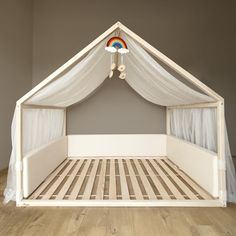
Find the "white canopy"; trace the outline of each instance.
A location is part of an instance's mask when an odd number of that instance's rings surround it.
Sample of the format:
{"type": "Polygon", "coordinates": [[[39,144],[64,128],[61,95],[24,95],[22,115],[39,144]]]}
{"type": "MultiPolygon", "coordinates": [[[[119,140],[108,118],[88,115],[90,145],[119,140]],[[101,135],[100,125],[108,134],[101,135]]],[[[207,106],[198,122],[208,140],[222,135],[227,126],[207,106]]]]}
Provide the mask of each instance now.
{"type": "MultiPolygon", "coordinates": [[[[124,56],[124,63],[126,66],[126,81],[136,92],[149,101],[158,105],[167,106],[208,102],[214,101],[214,99],[208,96],[194,90],[184,84],[169,73],[162,67],[136,42],[124,33],[121,33],[121,37],[126,40],[130,52],[124,56]]],[[[108,76],[110,71],[110,53],[104,50],[106,43],[108,39],[106,38],[89,53],[86,57],[57,79],[50,84],[39,91],[28,100],[26,104],[59,106],[62,107],[67,107],[84,99],[98,87],[101,85],[108,76]]]]}
{"type": "MultiPolygon", "coordinates": [[[[108,76],[110,71],[110,53],[105,50],[105,46],[108,39],[112,36],[119,34],[126,42],[130,52],[124,56],[124,63],[126,66],[126,82],[139,94],[147,100],[153,103],[164,106],[170,106],[216,102],[220,101],[222,98],[191,75],[155,49],[155,56],[159,55],[159,59],[163,61],[173,68],[185,78],[203,91],[203,93],[196,91],[177,79],[162,67],[146,50],[152,47],[143,40],[136,41],[138,36],[134,37],[126,27],[119,27],[121,23],[117,23],[97,39],[68,62],[60,68],[18,101],[18,106],[28,106],[28,109],[23,109],[23,146],[22,150],[23,156],[53,139],[63,135],[64,112],[59,108],[64,108],[83,100],[103,83],[108,76]],[[29,109],[29,105],[46,106],[54,106],[54,109],[29,109]],[[83,56],[82,60],[77,60],[83,56]]],[[[174,112],[171,117],[172,119],[172,134],[182,138],[196,143],[195,135],[197,130],[204,130],[202,124],[204,122],[204,128],[208,127],[207,132],[198,132],[198,139],[204,140],[197,144],[217,152],[216,117],[215,119],[216,108],[211,108],[201,116],[202,109],[193,112],[194,109],[182,109],[180,113],[174,112]],[[186,112],[190,112],[193,117],[200,116],[191,127],[191,130],[183,126],[182,114],[188,115],[186,112]],[[186,130],[183,135],[178,129],[186,130]]],[[[16,186],[16,174],[15,167],[19,165],[16,160],[16,115],[15,113],[12,124],[12,142],[13,148],[9,168],[8,182],[5,192],[6,201],[15,200],[16,186]]],[[[236,193],[235,171],[232,165],[228,170],[227,176],[229,196],[233,199],[236,193]]],[[[185,119],[185,125],[191,125],[193,120],[189,119],[185,119]]],[[[227,153],[228,163],[232,161],[230,153],[227,153]]]]}

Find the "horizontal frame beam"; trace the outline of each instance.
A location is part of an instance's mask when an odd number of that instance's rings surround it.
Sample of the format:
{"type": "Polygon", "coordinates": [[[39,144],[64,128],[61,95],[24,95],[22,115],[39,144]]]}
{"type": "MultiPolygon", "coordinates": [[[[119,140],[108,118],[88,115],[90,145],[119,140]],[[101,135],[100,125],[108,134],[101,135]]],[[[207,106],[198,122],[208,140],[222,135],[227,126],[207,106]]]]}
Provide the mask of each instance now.
{"type": "Polygon", "coordinates": [[[45,206],[52,207],[50,206],[69,207],[76,207],[74,206],[83,207],[225,207],[225,206],[221,201],[217,199],[218,200],[22,200],[20,205],[18,205],[19,207],[36,206],[40,207],[45,206]]]}
{"type": "Polygon", "coordinates": [[[215,107],[215,109],[218,105],[218,103],[217,102],[213,102],[211,103],[204,103],[190,104],[180,105],[172,106],[168,106],[167,109],[184,109],[199,108],[208,108],[215,107]]]}
{"type": "MultiPolygon", "coordinates": [[[[154,160],[160,159],[164,159],[164,160],[168,158],[165,156],[142,156],[144,155],[140,156],[136,155],[134,156],[128,155],[130,156],[93,156],[92,158],[96,160],[97,159],[113,160],[118,159],[123,159],[128,160],[126,159],[131,160],[135,158],[133,157],[137,157],[137,159],[156,159],[154,160]]],[[[78,156],[74,157],[68,157],[69,160],[83,160],[88,159],[88,156],[78,156]]]]}
{"type": "Polygon", "coordinates": [[[43,105],[39,105],[31,104],[33,105],[29,104],[22,104],[22,108],[25,109],[56,109],[65,110],[66,108],[67,107],[52,106],[43,105]]]}

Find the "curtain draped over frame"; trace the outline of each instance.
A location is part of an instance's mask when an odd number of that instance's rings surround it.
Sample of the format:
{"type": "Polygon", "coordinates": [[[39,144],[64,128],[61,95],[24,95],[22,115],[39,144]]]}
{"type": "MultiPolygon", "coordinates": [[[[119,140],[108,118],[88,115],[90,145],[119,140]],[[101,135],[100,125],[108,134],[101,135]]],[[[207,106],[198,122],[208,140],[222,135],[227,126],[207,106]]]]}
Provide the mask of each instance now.
{"type": "MultiPolygon", "coordinates": [[[[38,148],[63,135],[64,119],[64,110],[50,109],[24,109],[23,112],[23,156],[25,156],[32,151],[37,148],[38,148]]],[[[12,151],[10,160],[8,173],[7,186],[4,192],[5,198],[5,202],[15,199],[16,183],[16,173],[15,169],[16,163],[16,110],[15,110],[11,128],[12,144],[12,151]]]]}
{"type": "MultiPolygon", "coordinates": [[[[130,52],[124,56],[124,62],[126,66],[126,82],[139,94],[145,99],[155,104],[164,106],[168,106],[206,102],[213,102],[214,99],[191,88],[176,78],[167,71],[144,50],[140,44],[121,31],[121,36],[126,42],[130,52]]],[[[24,104],[55,106],[64,108],[81,101],[98,88],[108,76],[110,71],[110,53],[104,50],[108,37],[90,51],[82,60],[75,64],[65,71],[55,80],[40,90],[24,103],[24,104]]],[[[23,153],[24,155],[50,141],[63,135],[63,125],[64,119],[63,110],[49,109],[29,110],[24,109],[23,114],[23,153]]],[[[215,123],[215,109],[200,109],[190,112],[190,110],[177,111],[172,117],[172,133],[179,137],[195,143],[208,149],[215,151],[216,147],[215,139],[216,135],[216,126],[212,125],[208,126],[211,122],[215,123]],[[201,124],[201,132],[197,132],[199,123],[201,124]],[[184,125],[181,119],[184,117],[184,125]],[[201,123],[203,119],[205,123],[201,123]]],[[[15,200],[16,182],[16,173],[15,169],[16,163],[16,145],[15,141],[16,123],[16,115],[14,115],[12,123],[12,152],[9,167],[7,186],[5,190],[5,201],[15,200]]],[[[236,196],[235,174],[229,149],[225,148],[229,151],[226,153],[227,161],[227,178],[228,186],[232,186],[232,196],[236,196]]],[[[113,33],[109,38],[114,35],[113,33]]]]}

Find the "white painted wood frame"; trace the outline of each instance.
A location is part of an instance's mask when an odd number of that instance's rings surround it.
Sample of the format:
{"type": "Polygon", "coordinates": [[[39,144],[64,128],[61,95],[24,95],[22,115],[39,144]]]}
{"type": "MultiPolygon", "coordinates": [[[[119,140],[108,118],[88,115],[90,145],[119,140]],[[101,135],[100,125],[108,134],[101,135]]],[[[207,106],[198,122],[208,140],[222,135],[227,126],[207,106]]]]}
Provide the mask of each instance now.
{"type": "Polygon", "coordinates": [[[22,104],[22,108],[25,109],[66,109],[65,107],[53,106],[40,105],[28,104],[22,104]]]}
{"type": "Polygon", "coordinates": [[[169,135],[170,135],[170,108],[168,107],[166,107],[166,134],[169,135]]]}
{"type": "Polygon", "coordinates": [[[50,207],[54,206],[63,207],[76,207],[74,206],[81,207],[222,207],[222,202],[218,200],[78,200],[26,200],[22,200],[19,205],[19,206],[26,207],[30,206],[41,207],[50,207]]]}
{"type": "Polygon", "coordinates": [[[226,206],[227,202],[227,198],[226,181],[226,170],[225,151],[225,122],[224,105],[224,101],[220,101],[218,102],[217,111],[217,143],[218,161],[218,165],[219,189],[219,193],[220,199],[222,202],[223,206],[226,206]]]}
{"type": "Polygon", "coordinates": [[[108,160],[91,158],[86,160],[73,160],[67,159],[57,168],[33,194],[29,199],[29,205],[35,200],[39,202],[32,203],[41,206],[47,206],[57,204],[60,206],[69,206],[74,203],[77,206],[150,206],[178,206],[189,206],[189,202],[195,206],[214,206],[221,203],[218,199],[213,198],[183,172],[176,167],[173,163],[166,158],[158,159],[133,159],[132,161],[127,159],[112,159],[108,160]],[[104,180],[105,174],[104,163],[108,163],[110,171],[106,173],[106,177],[110,184],[104,196],[105,190],[104,180]],[[124,177],[125,181],[121,182],[116,182],[114,178],[115,172],[114,168],[116,168],[116,177],[120,178],[124,177]],[[87,175],[86,187],[82,190],[81,184],[87,175]],[[99,164],[103,164],[103,171],[98,172],[99,164]],[[147,177],[155,180],[151,186],[147,177]],[[76,179],[77,183],[71,188],[70,184],[75,181],[72,179],[76,179]],[[166,185],[172,192],[165,192],[166,185]],[[123,169],[126,164],[127,168],[127,172],[123,169]],[[146,192],[141,191],[142,185],[146,192]],[[95,182],[95,176],[100,179],[95,182]],[[125,176],[130,176],[129,182],[125,176]],[[116,192],[116,189],[121,189],[121,192],[116,192]],[[130,187],[135,191],[129,192],[130,187]],[[168,175],[172,177],[170,181],[168,175]],[[139,175],[139,180],[135,177],[139,175]],[[163,180],[160,182],[159,176],[163,180]],[[152,171],[155,166],[155,172],[152,171]],[[155,190],[155,185],[158,190],[155,190]],[[92,188],[95,191],[92,193],[92,188]],[[117,164],[120,164],[118,168],[117,164]],[[76,174],[80,170],[80,173],[76,174]],[[66,182],[64,181],[66,177],[66,182]],[[123,187],[121,186],[123,182],[123,187]]]}
{"type": "Polygon", "coordinates": [[[64,112],[64,122],[63,127],[64,125],[63,129],[63,133],[65,137],[67,134],[67,110],[65,107],[64,112]]]}
{"type": "MultiPolygon", "coordinates": [[[[218,136],[218,145],[219,167],[219,179],[221,192],[220,197],[221,202],[217,201],[213,201],[201,203],[196,202],[174,201],[168,201],[160,203],[145,202],[145,207],[149,204],[155,206],[159,204],[163,206],[200,206],[201,204],[205,206],[221,206],[226,204],[226,184],[225,175],[224,138],[224,99],[218,94],[189,73],[144,40],[125,26],[119,22],[117,22],[101,35],[54,72],[39,84],[17,101],[16,124],[16,157],[17,161],[16,168],[17,187],[16,196],[16,202],[18,206],[27,205],[27,200],[22,201],[22,130],[22,107],[26,105],[24,103],[36,93],[53,81],[57,79],[60,74],[72,65],[108,36],[116,30],[119,29],[123,31],[138,42],[151,54],[182,76],[188,81],[197,87],[202,91],[214,99],[218,102],[217,108],[218,120],[217,118],[218,136]]],[[[66,205],[77,205],[79,204],[73,201],[68,201],[66,205]]],[[[121,205],[120,201],[115,201],[111,205],[117,206],[121,205]]],[[[133,206],[143,205],[143,202],[135,202],[133,206]]],[[[52,204],[56,205],[64,204],[64,203],[56,201],[52,204]]],[[[169,117],[167,120],[167,132],[169,132],[169,117]]],[[[30,202],[31,205],[36,205],[41,203],[30,202]]],[[[99,206],[106,204],[105,202],[100,202],[99,206]]],[[[85,201],[84,204],[92,205],[85,201]]],[[[122,201],[122,207],[126,203],[122,201]]],[[[50,204],[44,201],[44,204],[50,204]]],[[[129,207],[133,205],[129,203],[129,207]]],[[[191,106],[196,108],[196,105],[191,106]]]]}
{"type": "Polygon", "coordinates": [[[23,118],[22,109],[22,105],[20,104],[16,106],[16,205],[20,205],[21,201],[23,197],[22,190],[22,164],[23,150],[22,152],[23,145],[22,143],[23,139],[22,135],[23,131],[23,127],[22,116],[23,118]]]}
{"type": "Polygon", "coordinates": [[[186,109],[201,108],[213,108],[218,106],[218,102],[208,102],[206,103],[187,104],[181,105],[172,106],[168,106],[169,109],[186,109]]]}

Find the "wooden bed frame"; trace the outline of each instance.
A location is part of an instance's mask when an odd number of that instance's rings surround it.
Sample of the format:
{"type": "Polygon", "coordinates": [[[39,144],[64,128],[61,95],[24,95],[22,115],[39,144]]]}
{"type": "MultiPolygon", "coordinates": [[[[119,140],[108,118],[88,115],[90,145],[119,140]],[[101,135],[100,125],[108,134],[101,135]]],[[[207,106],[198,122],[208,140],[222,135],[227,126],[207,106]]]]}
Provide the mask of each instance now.
{"type": "Polygon", "coordinates": [[[73,205],[77,201],[76,205],[88,205],[98,206],[107,204],[107,206],[122,206],[122,202],[127,206],[129,202],[134,206],[146,206],[147,200],[152,202],[152,206],[166,206],[171,202],[171,206],[184,206],[186,201],[197,206],[205,206],[207,202],[215,206],[220,204],[218,193],[217,158],[216,154],[191,143],[184,141],[172,136],[151,134],[152,135],[73,135],[65,136],[53,142],[30,153],[24,158],[23,167],[23,205],[30,206],[46,206],[58,204],[67,205],[73,205]],[[201,167],[201,172],[197,171],[196,167],[201,167]],[[100,146],[97,150],[96,145],[100,146]],[[122,140],[125,142],[118,142],[122,140]]]}
{"type": "MultiPolygon", "coordinates": [[[[224,99],[219,95],[192,75],[156,49],[136,34],[119,22],[118,22],[111,27],[86,47],[49,76],[24,96],[16,102],[16,130],[17,156],[16,171],[17,181],[16,200],[17,206],[33,205],[50,206],[56,205],[65,206],[92,205],[98,205],[102,206],[106,205],[115,206],[139,206],[143,205],[148,206],[226,206],[226,202],[227,198],[226,193],[225,162],[225,134],[224,103],[224,99]],[[144,203],[137,200],[134,202],[120,201],[116,200],[112,203],[107,204],[104,200],[100,201],[99,204],[89,200],[89,201],[82,203],[82,201],[65,201],[33,200],[24,199],[22,191],[23,186],[22,169],[23,154],[22,153],[22,117],[23,109],[33,108],[37,109],[41,108],[46,109],[64,109],[66,119],[66,108],[50,106],[26,105],[26,103],[32,96],[52,82],[57,79],[59,75],[81,58],[103,40],[117,29],[121,30],[141,44],[143,48],[159,60],[179,74],[185,79],[200,89],[204,93],[213,98],[215,102],[209,103],[196,104],[175,106],[167,107],[166,123],[167,129],[166,133],[170,136],[170,109],[182,109],[215,107],[217,111],[217,167],[215,171],[218,180],[217,185],[218,191],[218,199],[212,200],[197,201],[193,200],[189,201],[185,200],[169,200],[157,201],[149,200],[144,203]]],[[[66,124],[63,131],[66,136],[66,124]]],[[[191,171],[189,175],[192,175],[191,171]]]]}
{"type": "Polygon", "coordinates": [[[169,160],[167,158],[137,159],[123,159],[119,158],[105,159],[90,159],[67,159],[51,174],[45,180],[29,197],[26,203],[36,205],[42,204],[65,205],[69,205],[77,201],[79,205],[88,206],[92,205],[97,206],[103,205],[112,206],[122,205],[125,201],[126,206],[130,205],[135,206],[146,206],[147,202],[151,201],[153,206],[166,205],[170,200],[175,204],[181,205],[184,200],[201,204],[204,206],[205,201],[216,204],[215,199],[169,160]]]}

